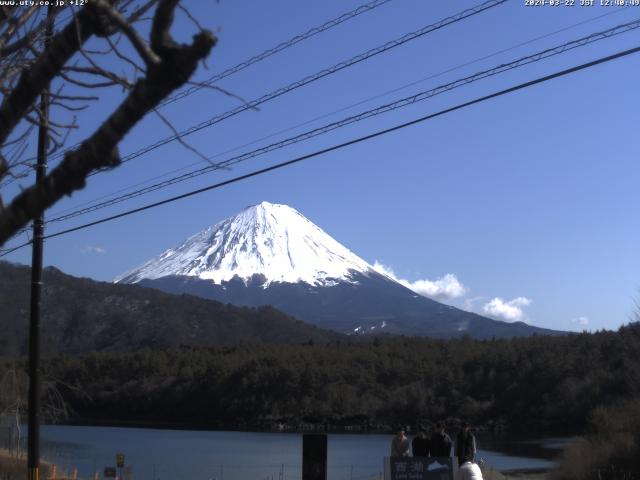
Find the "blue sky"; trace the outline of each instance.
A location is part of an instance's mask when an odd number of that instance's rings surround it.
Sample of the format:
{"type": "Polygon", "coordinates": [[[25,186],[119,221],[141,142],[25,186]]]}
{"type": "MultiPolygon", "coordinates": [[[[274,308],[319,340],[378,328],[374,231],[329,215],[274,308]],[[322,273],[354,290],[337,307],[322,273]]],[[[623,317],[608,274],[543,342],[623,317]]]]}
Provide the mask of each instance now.
{"type": "MultiPolygon", "coordinates": [[[[506,320],[521,319],[538,326],[569,330],[616,328],[629,320],[640,285],[640,230],[636,212],[640,197],[637,141],[640,121],[639,54],[521,91],[290,167],[140,214],[47,241],[44,261],[74,275],[109,281],[197,231],[262,200],[291,205],[368,262],[379,264],[412,287],[437,293],[444,302],[506,320]]],[[[599,7],[524,7],[524,0],[511,1],[359,64],[189,137],[188,142],[207,155],[214,155],[560,29],[569,29],[449,72],[274,137],[272,141],[387,102],[640,17],[640,8],[599,7]]],[[[249,100],[481,2],[394,0],[221,81],[220,86],[249,100]]],[[[47,228],[53,232],[232,177],[481,96],[506,87],[640,44],[638,30],[470,85],[417,104],[245,162],[228,171],[218,171],[114,207],[47,228]]],[[[186,2],[200,23],[215,30],[220,41],[196,78],[203,79],[360,5],[363,1],[300,2],[284,0],[272,2],[220,1],[186,2]]],[[[85,190],[51,208],[49,216],[201,159],[175,142],[108,173],[92,176],[85,190]]],[[[162,110],[181,130],[239,105],[237,100],[206,88],[162,110]]],[[[122,144],[121,153],[128,153],[171,133],[157,118],[149,117],[122,144]]],[[[122,94],[113,89],[81,117],[82,126],[69,141],[74,142],[91,132],[122,94]]],[[[174,27],[177,35],[186,40],[194,28],[181,16],[174,27]]],[[[30,252],[24,248],[7,259],[29,264],[30,252]]]]}

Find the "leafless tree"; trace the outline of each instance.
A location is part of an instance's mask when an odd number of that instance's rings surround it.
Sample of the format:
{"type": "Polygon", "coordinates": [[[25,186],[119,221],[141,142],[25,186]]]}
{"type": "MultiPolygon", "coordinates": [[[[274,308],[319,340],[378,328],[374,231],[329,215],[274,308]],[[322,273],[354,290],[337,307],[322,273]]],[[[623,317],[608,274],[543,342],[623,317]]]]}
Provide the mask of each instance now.
{"type": "MultiPolygon", "coordinates": [[[[120,163],[118,145],[128,132],[150,112],[156,111],[158,104],[176,89],[189,82],[199,63],[206,58],[217,41],[210,31],[202,29],[178,0],[90,0],[83,7],[48,10],[41,6],[19,7],[0,6],[0,86],[2,97],[0,108],[0,247],[34,218],[65,196],[85,186],[87,176],[97,170],[117,167],[120,163]],[[50,154],[62,149],[71,130],[77,127],[78,119],[91,101],[99,100],[101,91],[108,88],[120,88],[123,96],[121,103],[107,115],[99,127],[73,148],[67,148],[61,161],[46,176],[45,181],[26,187],[5,205],[2,196],[2,186],[15,180],[33,167],[34,158],[25,152],[42,122],[46,121],[49,129],[47,150],[50,154]],[[170,33],[177,8],[185,13],[195,26],[196,32],[190,44],[178,44],[170,33]],[[57,115],[49,120],[39,106],[40,94],[50,86],[50,106],[67,115],[57,115]],[[55,25],[54,32],[46,44],[43,40],[48,25],[55,25]]],[[[169,120],[161,116],[162,121],[172,128],[169,120]]]]}
{"type": "MultiPolygon", "coordinates": [[[[22,367],[15,363],[8,366],[0,377],[0,419],[10,422],[17,435],[11,453],[17,457],[21,457],[24,453],[22,449],[22,428],[28,411],[28,375],[22,367]]],[[[65,384],[59,380],[45,374],[42,384],[42,408],[40,415],[46,421],[52,423],[68,418],[70,413],[69,407],[59,388],[66,388],[72,390],[78,395],[84,394],[76,388],[65,384]]]]}

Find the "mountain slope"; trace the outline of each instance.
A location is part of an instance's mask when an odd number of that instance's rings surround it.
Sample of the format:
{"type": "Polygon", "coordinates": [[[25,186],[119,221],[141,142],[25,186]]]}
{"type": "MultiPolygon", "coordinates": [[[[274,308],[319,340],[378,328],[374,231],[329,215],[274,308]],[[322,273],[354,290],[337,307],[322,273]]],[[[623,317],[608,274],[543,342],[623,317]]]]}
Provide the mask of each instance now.
{"type": "Polygon", "coordinates": [[[187,293],[232,304],[249,306],[270,305],[313,324],[345,333],[361,333],[384,332],[445,338],[468,334],[476,338],[497,338],[558,333],[530,326],[521,322],[509,323],[493,320],[443,304],[416,294],[394,280],[377,272],[372,266],[343,246],[291,207],[262,202],[214,225],[184,241],[180,246],[167,250],[140,267],[119,277],[115,282],[134,283],[172,293],[187,293]]]}
{"type": "MultiPolygon", "coordinates": [[[[45,268],[44,275],[42,319],[42,346],[45,353],[58,352],[75,353],[96,350],[122,351],[148,347],[165,347],[183,345],[233,345],[241,342],[278,343],[324,342],[339,338],[339,335],[304,323],[270,307],[256,308],[241,308],[187,295],[173,295],[133,285],[118,285],[69,276],[53,268],[45,268]]],[[[29,268],[0,261],[0,332],[0,355],[18,355],[26,353],[29,311],[29,268]]]]}
{"type": "Polygon", "coordinates": [[[170,276],[152,280],[141,280],[140,285],[172,293],[186,293],[237,305],[249,306],[270,305],[313,324],[344,333],[357,334],[367,334],[384,333],[449,338],[467,335],[477,339],[508,338],[533,335],[555,335],[561,332],[531,326],[521,322],[508,323],[494,320],[449,306],[418,295],[400,284],[374,272],[366,276],[356,273],[352,274],[353,283],[341,282],[330,287],[319,287],[301,283],[275,283],[263,289],[263,279],[259,277],[247,282],[237,279],[217,285],[207,280],[185,276],[170,276]]]}
{"type": "Polygon", "coordinates": [[[332,285],[338,280],[349,281],[350,271],[365,272],[374,270],[369,264],[351,252],[295,210],[287,206],[264,202],[244,210],[237,215],[222,221],[188,238],[177,248],[167,250],[140,267],[117,278],[115,283],[135,283],[143,279],[155,279],[170,275],[182,275],[206,279],[218,284],[236,277],[247,280],[256,275],[264,276],[264,287],[274,282],[298,283],[303,282],[313,285],[332,285]]]}

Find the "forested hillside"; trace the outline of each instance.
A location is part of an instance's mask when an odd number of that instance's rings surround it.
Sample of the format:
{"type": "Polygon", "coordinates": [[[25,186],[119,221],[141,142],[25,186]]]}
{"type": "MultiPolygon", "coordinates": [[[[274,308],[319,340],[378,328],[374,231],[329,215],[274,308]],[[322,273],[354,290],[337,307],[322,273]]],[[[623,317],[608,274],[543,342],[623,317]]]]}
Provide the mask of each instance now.
{"type": "MultiPolygon", "coordinates": [[[[182,344],[197,345],[233,345],[241,342],[262,343],[277,343],[313,341],[322,342],[340,338],[341,335],[309,325],[271,307],[245,308],[187,295],[173,295],[133,285],[120,285],[69,276],[52,267],[44,269],[42,329],[44,353],[66,352],[75,354],[95,350],[118,351],[178,346],[182,344]]],[[[28,330],[30,269],[0,261],[0,355],[26,355],[28,330]]]]}
{"type": "MultiPolygon", "coordinates": [[[[46,373],[59,379],[62,391],[75,412],[74,421],[89,421],[178,424],[206,427],[266,427],[278,421],[294,425],[300,422],[343,424],[388,424],[464,417],[482,425],[501,421],[514,428],[541,430],[561,429],[580,430],[593,409],[640,397],[640,324],[635,323],[612,332],[555,337],[539,337],[490,341],[395,338],[377,339],[371,344],[329,343],[280,346],[266,345],[219,348],[187,347],[159,350],[145,349],[131,353],[96,353],[80,356],[58,356],[45,362],[46,373]]],[[[1,365],[5,368],[12,362],[6,358],[1,365]]]]}

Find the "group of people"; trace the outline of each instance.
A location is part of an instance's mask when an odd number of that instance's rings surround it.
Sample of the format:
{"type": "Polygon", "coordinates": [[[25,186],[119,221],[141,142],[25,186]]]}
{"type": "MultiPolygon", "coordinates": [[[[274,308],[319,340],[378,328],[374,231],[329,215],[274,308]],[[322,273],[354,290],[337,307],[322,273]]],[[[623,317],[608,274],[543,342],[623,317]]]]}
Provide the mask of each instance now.
{"type": "Polygon", "coordinates": [[[392,440],[391,445],[391,457],[406,457],[410,456],[419,457],[450,457],[452,448],[455,445],[455,456],[458,460],[458,465],[462,465],[468,462],[474,464],[476,453],[476,442],[475,437],[471,431],[471,427],[469,423],[465,422],[461,423],[460,431],[454,443],[446,432],[444,423],[440,422],[436,424],[432,433],[429,437],[425,426],[419,426],[417,434],[410,443],[405,433],[404,427],[398,427],[396,434],[392,440]]]}

